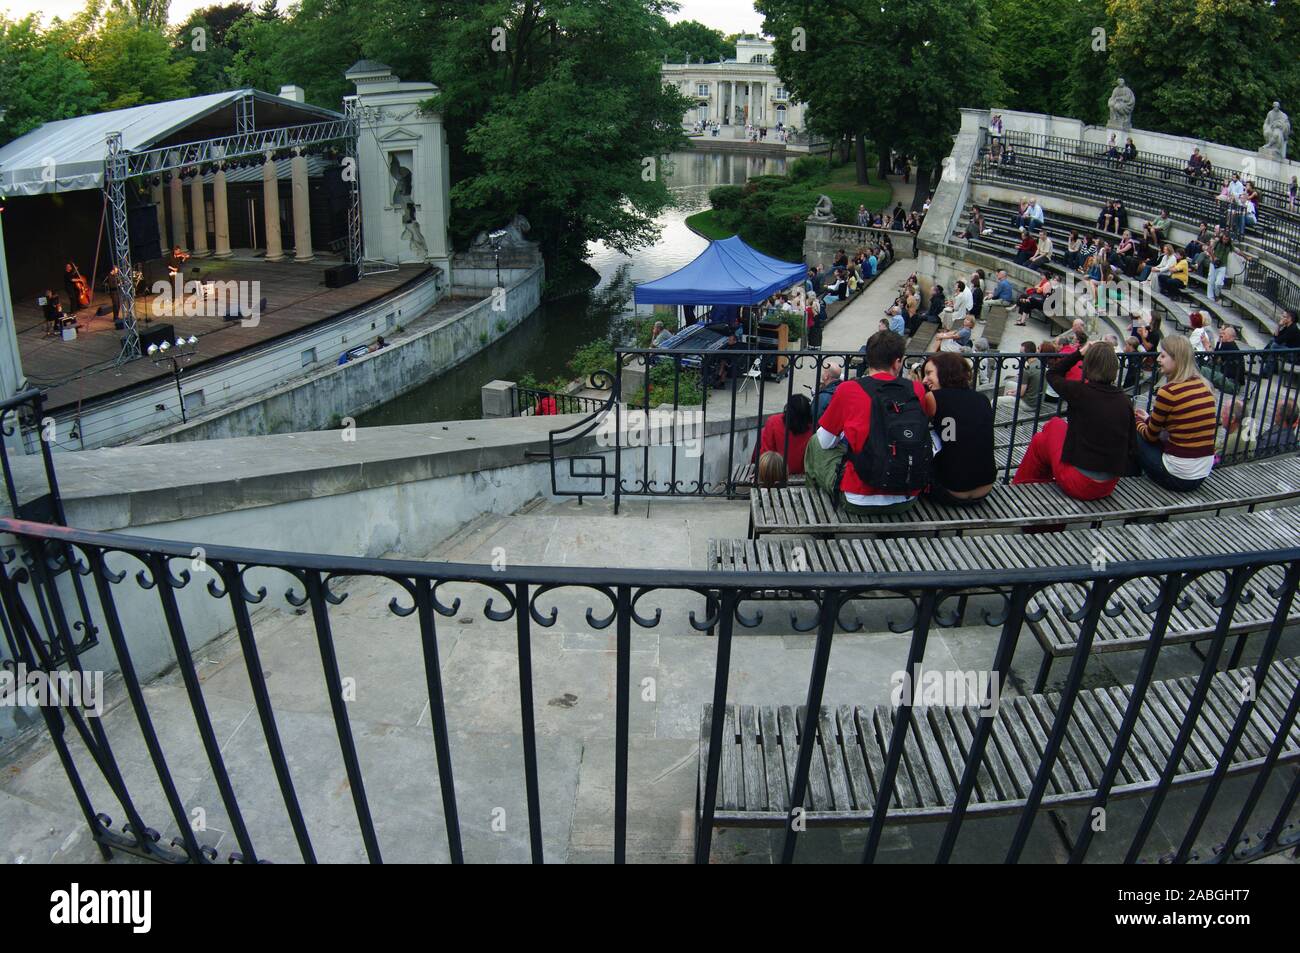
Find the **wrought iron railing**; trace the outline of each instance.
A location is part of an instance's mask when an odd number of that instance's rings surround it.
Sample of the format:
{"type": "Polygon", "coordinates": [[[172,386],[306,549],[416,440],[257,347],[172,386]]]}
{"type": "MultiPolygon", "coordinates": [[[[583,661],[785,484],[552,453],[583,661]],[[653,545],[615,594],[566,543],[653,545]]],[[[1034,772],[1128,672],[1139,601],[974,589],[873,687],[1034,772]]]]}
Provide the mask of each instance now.
{"type": "MultiPolygon", "coordinates": [[[[502,567],[325,556],[203,545],[203,566],[194,568],[195,544],[81,531],[5,518],[0,531],[17,541],[0,568],[0,596],[22,663],[51,672],[61,644],[69,671],[84,671],[71,643],[73,610],[50,625],[31,611],[38,601],[60,606],[69,579],[86,579],[95,592],[94,615],[103,619],[130,718],[94,718],[73,705],[43,706],[42,714],[92,836],[106,858],[116,851],[165,862],[312,861],[344,851],[342,826],[299,786],[329,762],[320,745],[284,730],[284,713],[272,701],[262,660],[272,638],[249,613],[274,584],[309,617],[318,658],[280,677],[321,679],[343,765],[338,789],[348,791],[364,858],[475,859],[477,826],[461,818],[487,814],[458,784],[452,733],[481,726],[457,721],[439,655],[440,618],[476,619],[513,635],[521,749],[514,773],[498,765],[493,799],[515,784],[526,806],[528,854],[535,863],[547,856],[543,815],[571,807],[543,801],[544,769],[538,742],[535,653],[558,628],[614,632],[612,858],[621,863],[641,818],[629,813],[632,709],[644,688],[630,678],[639,633],[655,630],[661,639],[716,627],[712,683],[706,696],[677,701],[722,710],[733,684],[732,654],[741,630],[762,621],[747,603],[772,591],[802,590],[814,600],[796,607],[792,631],[810,633],[811,665],[800,697],[772,698],[774,705],[802,703],[798,752],[787,752],[789,808],[780,855],[787,863],[818,814],[806,810],[821,705],[837,701],[825,687],[843,611],[855,600],[884,595],[911,603],[907,672],[918,673],[937,629],[960,621],[954,603],[971,590],[995,592],[983,620],[998,633],[988,664],[992,687],[1010,692],[1012,659],[1028,624],[1043,616],[1037,599],[1048,586],[1076,586],[1068,617],[1077,625],[1078,650],[1041,727],[1041,753],[1022,752],[1032,785],[1001,812],[1017,815],[1016,829],[979,829],[979,854],[1017,862],[1031,845],[1036,821],[1055,805],[1043,802],[1085,681],[1101,616],[1119,611],[1124,589],[1133,628],[1149,635],[1114,735],[1095,739],[1103,772],[1075,803],[1091,809],[1067,831],[1070,862],[1089,858],[1097,808],[1120,812],[1121,763],[1129,755],[1174,609],[1193,601],[1212,606],[1216,619],[1183,716],[1172,725],[1159,781],[1129,806],[1137,825],[1110,824],[1106,856],[1134,861],[1154,852],[1174,861],[1240,862],[1300,843],[1292,817],[1300,776],[1283,768],[1296,755],[1289,739],[1300,702],[1300,683],[1274,666],[1300,578],[1300,547],[1208,557],[1110,563],[1001,572],[753,573],[566,567],[502,567]],[[402,772],[428,771],[433,816],[400,802],[377,806],[368,795],[376,766],[375,733],[358,734],[351,723],[334,617],[348,581],[391,586],[390,621],[367,624],[393,630],[412,617],[422,660],[398,674],[425,694],[430,718],[424,755],[408,749],[402,772]],[[267,755],[232,771],[233,747],[218,737],[186,623],[209,607],[229,615],[267,755]],[[137,669],[135,632],[146,608],[168,637],[200,744],[180,761],[160,737],[158,698],[137,669]],[[1246,638],[1233,628],[1237,608],[1268,598],[1275,607],[1258,641],[1252,693],[1243,692],[1228,723],[1206,703],[1219,664],[1240,665],[1246,638]],[[1290,701],[1246,796],[1218,796],[1264,688],[1290,701]],[[177,773],[210,776],[234,843],[222,855],[198,836],[177,773]],[[1214,771],[1195,779],[1203,788],[1195,811],[1168,810],[1168,797],[1200,719],[1214,725],[1214,771]],[[149,759],[124,764],[115,752],[137,727],[149,759]],[[1266,786],[1280,783],[1288,793],[1261,801],[1266,786]],[[1152,846],[1156,822],[1170,840],[1152,846]],[[163,798],[140,795],[155,782],[163,798]]],[[[889,795],[903,765],[906,734],[924,711],[904,692],[874,787],[874,810],[856,822],[869,832],[861,860],[872,862],[899,806],[889,795]]],[[[993,718],[979,718],[953,776],[961,778],[934,860],[948,862],[980,819],[972,794],[992,741],[993,718]]],[[[709,862],[725,747],[724,719],[714,718],[696,797],[695,860],[709,862]]],[[[178,710],[168,706],[170,737],[178,710]]]]}
{"type": "Polygon", "coordinates": [[[561,414],[588,413],[598,410],[606,404],[606,398],[581,395],[524,386],[516,384],[512,391],[512,416],[540,416],[561,414]]]}
{"type": "MultiPolygon", "coordinates": [[[[619,364],[672,367],[671,383],[641,390],[632,401],[624,400],[620,379],[612,382],[609,398],[587,418],[551,433],[552,489],[556,495],[584,497],[614,495],[616,513],[624,496],[732,497],[737,493],[739,469],[755,460],[766,419],[781,412],[794,394],[805,394],[816,409],[824,389],[823,370],[833,362],[844,368],[843,378],[857,377],[865,367],[863,351],[800,350],[796,351],[745,350],[682,352],[619,348],[619,364]],[[701,402],[687,404],[680,396],[704,380],[701,402]],[[718,369],[726,362],[731,368],[724,376],[718,369]]],[[[1236,352],[1202,352],[1196,356],[1205,378],[1220,374],[1214,390],[1218,417],[1246,430],[1243,436],[1226,438],[1218,465],[1230,465],[1297,448],[1294,408],[1300,404],[1300,349],[1240,350],[1236,352]]],[[[995,428],[994,455],[1000,481],[1011,482],[1031,437],[1064,408],[1046,382],[1046,372],[1057,355],[968,351],[972,385],[994,404],[1000,426],[995,428]],[[1016,396],[1026,365],[1034,366],[1035,392],[1016,396]]],[[[1118,384],[1132,396],[1136,406],[1150,412],[1161,381],[1154,352],[1121,352],[1118,384]]],[[[913,352],[905,358],[905,372],[920,379],[926,354],[913,352]]],[[[789,433],[781,455],[789,453],[789,433]]]]}

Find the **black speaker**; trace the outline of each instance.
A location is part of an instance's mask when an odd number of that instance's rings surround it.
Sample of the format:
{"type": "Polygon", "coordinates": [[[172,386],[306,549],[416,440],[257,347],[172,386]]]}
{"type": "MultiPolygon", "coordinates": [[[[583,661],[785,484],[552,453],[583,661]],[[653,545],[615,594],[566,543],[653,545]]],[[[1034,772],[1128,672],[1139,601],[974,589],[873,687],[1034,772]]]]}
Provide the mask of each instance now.
{"type": "Polygon", "coordinates": [[[140,341],[142,351],[146,351],[151,344],[160,345],[164,342],[174,342],[176,336],[172,324],[154,324],[139,333],[140,341]]]}
{"type": "Polygon", "coordinates": [[[129,208],[127,214],[130,240],[131,258],[133,262],[142,261],[162,257],[156,209],[157,205],[149,204],[129,208]]]}
{"type": "Polygon", "coordinates": [[[340,288],[360,280],[358,267],[354,264],[343,264],[325,269],[325,286],[331,288],[340,288]]]}

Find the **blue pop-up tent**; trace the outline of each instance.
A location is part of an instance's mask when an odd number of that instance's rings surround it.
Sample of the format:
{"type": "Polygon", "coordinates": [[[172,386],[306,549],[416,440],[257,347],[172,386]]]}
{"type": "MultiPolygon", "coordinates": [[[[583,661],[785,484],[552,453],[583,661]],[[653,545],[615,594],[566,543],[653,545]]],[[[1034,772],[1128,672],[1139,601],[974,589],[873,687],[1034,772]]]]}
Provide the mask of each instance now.
{"type": "Polygon", "coordinates": [[[634,295],[635,304],[710,305],[759,305],[773,294],[803,280],[808,272],[804,264],[786,262],[763,254],[746,245],[737,235],[727,239],[713,241],[696,259],[669,275],[635,286],[634,295]]]}

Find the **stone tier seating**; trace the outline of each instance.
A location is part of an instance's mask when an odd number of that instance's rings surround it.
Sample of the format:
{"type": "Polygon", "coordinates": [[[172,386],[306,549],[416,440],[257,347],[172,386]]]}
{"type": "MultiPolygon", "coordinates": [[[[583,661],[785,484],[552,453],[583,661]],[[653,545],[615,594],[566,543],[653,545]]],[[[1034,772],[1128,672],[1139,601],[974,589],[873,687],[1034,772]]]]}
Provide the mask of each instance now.
{"type": "MultiPolygon", "coordinates": [[[[805,708],[729,704],[720,715],[724,720],[714,827],[786,827],[805,708]]],[[[804,816],[808,826],[865,826],[874,816],[895,720],[908,714],[906,709],[841,706],[819,708],[804,816]]],[[[910,724],[888,806],[888,818],[898,822],[938,821],[952,817],[965,765],[982,712],[977,707],[918,706],[911,709],[910,724]]],[[[1058,692],[1001,699],[966,811],[972,817],[1012,814],[1025,807],[1062,699],[1058,692]]],[[[1042,807],[1059,808],[1091,803],[1133,692],[1129,685],[1079,691],[1042,800],[1042,807]]],[[[1108,799],[1137,797],[1154,791],[1188,713],[1197,678],[1191,676],[1150,683],[1108,799]]],[[[1240,685],[1254,670],[1242,669],[1214,674],[1207,698],[1172,782],[1177,788],[1202,783],[1214,776],[1229,728],[1243,706],[1240,685]]],[[[1270,667],[1226,771],[1230,777],[1261,769],[1281,728],[1300,666],[1295,659],[1278,659],[1270,667]]],[[[697,805],[702,801],[711,746],[714,707],[705,704],[701,723],[697,805]]],[[[1278,764],[1300,761],[1300,724],[1293,724],[1280,749],[1278,764]]]]}
{"type": "MultiPolygon", "coordinates": [[[[1172,324],[1184,332],[1190,330],[1189,312],[1199,310],[1213,317],[1218,324],[1228,324],[1236,328],[1242,347],[1264,347],[1276,327],[1272,304],[1242,286],[1224,290],[1219,302],[1211,302],[1206,293],[1206,277],[1193,272],[1188,290],[1176,296],[1169,296],[1159,291],[1158,284],[1153,280],[1148,287],[1153,301],[1164,314],[1166,325],[1172,324]],[[1231,301],[1236,307],[1229,307],[1227,301],[1231,301]]],[[[1014,222],[1015,207],[995,202],[980,208],[987,228],[993,232],[970,241],[971,246],[1006,259],[1014,259],[1019,234],[1014,222]]],[[[1120,236],[1096,230],[1095,222],[1064,215],[1051,214],[1044,225],[1056,248],[1056,254],[1047,270],[1061,278],[1065,276],[1064,257],[1071,229],[1092,236],[1103,235],[1113,244],[1120,236]]],[[[1056,322],[1065,327],[1069,319],[1060,319],[1056,322]]]]}
{"type": "MultiPolygon", "coordinates": [[[[1028,144],[1029,140],[1010,133],[1006,138],[1014,145],[1018,161],[1013,165],[990,163],[986,152],[982,154],[973,173],[974,178],[1030,191],[1036,190],[1104,202],[1113,199],[1122,199],[1127,207],[1148,210],[1167,208],[1176,222],[1221,222],[1223,208],[1216,198],[1224,176],[1235,170],[1217,170],[1213,183],[1189,184],[1181,170],[1188,156],[1174,157],[1146,156],[1124,166],[1095,153],[1068,152],[1057,147],[1041,147],[1028,144]]],[[[1300,217],[1284,208],[1285,196],[1268,192],[1266,183],[1258,183],[1266,199],[1257,224],[1246,228],[1247,240],[1294,265],[1300,265],[1300,247],[1295,243],[1300,217]]]]}

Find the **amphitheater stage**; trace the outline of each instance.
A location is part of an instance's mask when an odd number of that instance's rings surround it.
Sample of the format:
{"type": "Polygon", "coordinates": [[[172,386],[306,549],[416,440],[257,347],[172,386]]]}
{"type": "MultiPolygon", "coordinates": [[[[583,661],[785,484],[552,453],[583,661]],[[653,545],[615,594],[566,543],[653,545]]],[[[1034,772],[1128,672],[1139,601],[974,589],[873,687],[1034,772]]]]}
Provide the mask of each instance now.
{"type": "MultiPolygon", "coordinates": [[[[138,329],[142,335],[161,322],[173,325],[177,336],[197,336],[201,344],[188,369],[214,364],[316,325],[327,322],[391,295],[428,273],[428,266],[412,264],[338,288],[325,287],[325,270],[340,263],[332,255],[312,262],[267,262],[259,258],[192,259],[186,267],[185,282],[258,282],[244,287],[246,300],[267,302],[256,323],[224,319],[214,296],[203,314],[185,316],[183,304],[166,296],[144,295],[136,300],[138,329]]],[[[97,400],[170,376],[170,366],[157,366],[146,357],[118,365],[123,332],[114,328],[110,296],[99,289],[88,307],[78,309],[75,340],[45,334],[43,311],[33,298],[13,301],[15,328],[23,367],[31,384],[47,389],[47,408],[52,411],[97,400]]]]}

